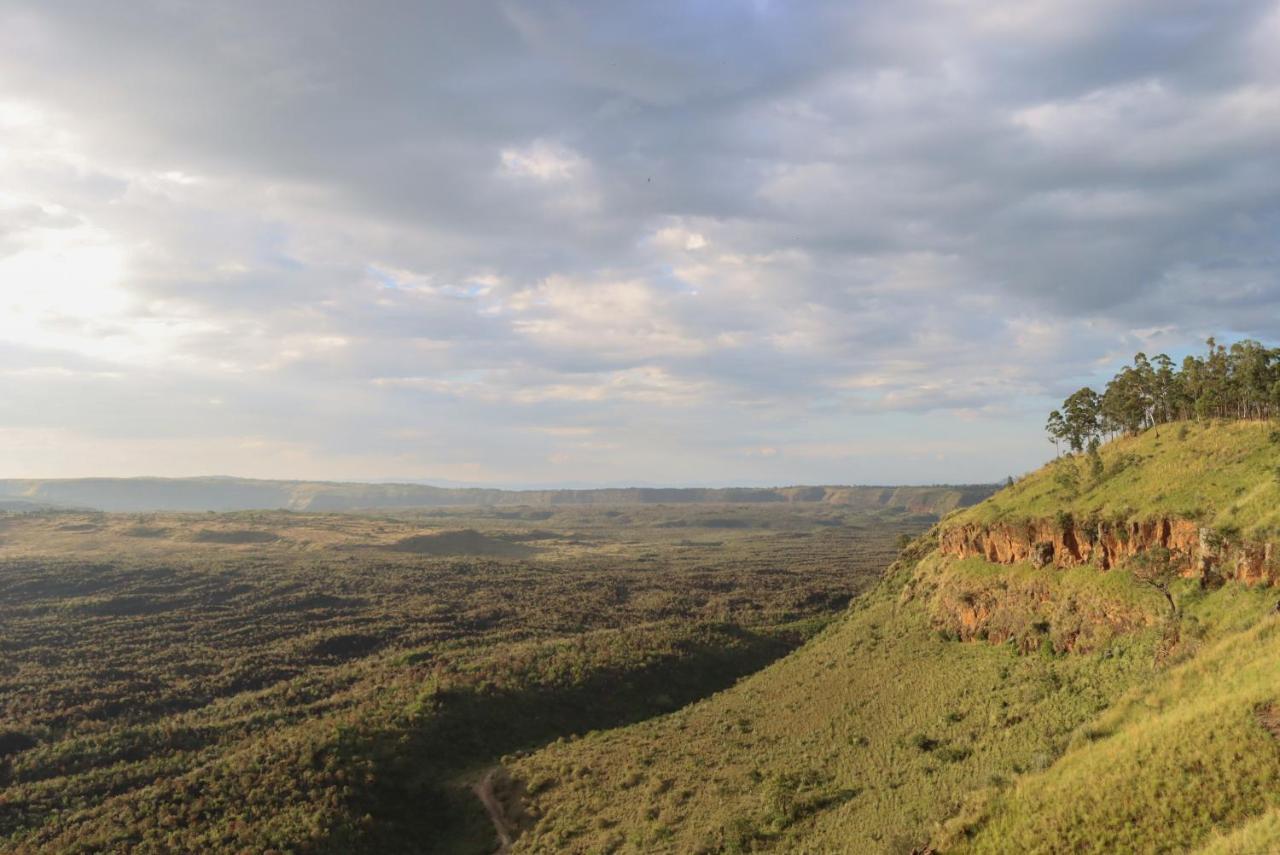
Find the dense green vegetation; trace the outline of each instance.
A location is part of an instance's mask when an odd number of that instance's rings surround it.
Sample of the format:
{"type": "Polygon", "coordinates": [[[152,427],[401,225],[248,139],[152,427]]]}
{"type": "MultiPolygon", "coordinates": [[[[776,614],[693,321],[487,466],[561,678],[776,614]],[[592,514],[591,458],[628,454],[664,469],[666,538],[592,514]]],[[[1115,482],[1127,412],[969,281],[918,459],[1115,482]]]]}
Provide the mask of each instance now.
{"type": "MultiPolygon", "coordinates": [[[[1036,567],[945,557],[936,550],[935,533],[912,544],[874,590],[854,601],[846,615],[803,648],[717,695],[658,719],[561,743],[508,761],[507,809],[524,830],[514,849],[531,852],[915,852],[1175,852],[1254,853],[1280,851],[1280,626],[1274,589],[1233,584],[1206,588],[1194,577],[1147,584],[1155,558],[1112,569],[1036,567]]],[[[1208,423],[1155,428],[1101,447],[1102,473],[1087,472],[1084,460],[1059,461],[977,506],[947,517],[942,527],[1074,514],[1128,520],[1159,513],[1191,513],[1234,534],[1274,526],[1278,447],[1264,423],[1208,423]],[[1079,482],[1064,486],[1056,471],[1074,466],[1079,482]]]]}
{"type": "Polygon", "coordinates": [[[822,627],[892,559],[897,539],[922,530],[928,520],[899,513],[875,515],[817,503],[762,507],[730,506],[466,510],[377,517],[276,513],[175,515],[11,514],[0,518],[0,851],[489,852],[495,830],[465,786],[503,753],[672,711],[776,659],[822,627]]]}
{"type": "Polygon", "coordinates": [[[1267,419],[1280,414],[1280,349],[1268,348],[1253,340],[1243,340],[1226,347],[1209,338],[1206,357],[1186,356],[1179,371],[1168,355],[1160,354],[1150,359],[1141,352],[1109,382],[1101,395],[1087,386],[1067,397],[1060,410],[1051,411],[1045,428],[1056,445],[1064,443],[1076,453],[1122,433],[1133,434],[1150,427],[1191,419],[1267,419]]]}

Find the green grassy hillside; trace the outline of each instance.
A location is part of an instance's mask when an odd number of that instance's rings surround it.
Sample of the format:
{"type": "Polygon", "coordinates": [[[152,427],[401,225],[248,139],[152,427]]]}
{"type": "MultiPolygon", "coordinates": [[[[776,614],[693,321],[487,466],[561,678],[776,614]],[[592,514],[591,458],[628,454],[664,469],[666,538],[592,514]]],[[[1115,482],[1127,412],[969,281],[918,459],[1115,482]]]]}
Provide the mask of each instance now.
{"type": "MultiPolygon", "coordinates": [[[[875,590],[854,602],[846,616],[804,647],[725,691],[663,718],[563,742],[509,761],[508,811],[523,830],[516,852],[909,852],[929,845],[942,852],[1280,852],[1280,627],[1274,589],[1233,584],[1206,591],[1193,579],[1180,579],[1170,588],[1178,611],[1123,566],[1105,572],[1089,566],[1064,570],[946,558],[934,549],[936,533],[913,544],[875,590]]],[[[1159,514],[1185,515],[1250,534],[1270,531],[1280,500],[1274,469],[1280,452],[1265,424],[1166,427],[1103,447],[1099,473],[1086,456],[1050,465],[974,508],[952,515],[942,525],[1074,514],[1130,519],[1159,514]],[[1070,490],[1054,472],[1067,464],[1079,469],[1079,483],[1070,490]]]]}
{"type": "Polygon", "coordinates": [[[1280,804],[1280,748],[1268,727],[1270,711],[1280,691],[1280,623],[1275,616],[1260,617],[1256,592],[1230,604],[1245,628],[1205,645],[1197,654],[1134,689],[1077,736],[1068,751],[1050,768],[1023,778],[1016,786],[996,797],[967,831],[973,838],[957,842],[957,852],[1060,851],[1186,851],[1195,847],[1221,845],[1215,838],[1251,835],[1250,852],[1274,852],[1280,849],[1272,814],[1280,804]]]}
{"type": "Polygon", "coordinates": [[[949,516],[947,525],[1044,518],[1067,512],[1080,519],[1094,515],[1114,519],[1144,519],[1164,515],[1196,519],[1206,525],[1237,530],[1248,536],[1265,536],[1280,530],[1280,432],[1272,422],[1189,423],[1149,429],[1137,436],[1118,439],[1100,448],[1100,470],[1087,453],[1057,459],[983,502],[949,516]]]}
{"type": "Polygon", "coordinates": [[[1106,658],[1020,656],[1013,648],[951,642],[934,632],[921,602],[900,603],[888,584],[809,646],[726,692],[666,718],[554,746],[512,765],[531,794],[529,811],[538,819],[520,841],[516,851],[730,852],[759,850],[826,852],[906,852],[927,842],[941,822],[960,809],[977,788],[1004,787],[1018,774],[1045,767],[1064,749],[1072,733],[1150,672],[1150,639],[1135,638],[1115,647],[1106,658]]]}

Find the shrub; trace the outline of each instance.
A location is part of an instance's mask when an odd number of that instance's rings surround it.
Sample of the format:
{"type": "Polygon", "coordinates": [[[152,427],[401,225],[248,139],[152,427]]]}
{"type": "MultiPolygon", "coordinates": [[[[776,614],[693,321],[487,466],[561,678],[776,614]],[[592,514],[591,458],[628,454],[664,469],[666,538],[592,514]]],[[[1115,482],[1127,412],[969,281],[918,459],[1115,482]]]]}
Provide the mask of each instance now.
{"type": "Polygon", "coordinates": [[[1069,497],[1073,497],[1079,492],[1079,476],[1074,461],[1068,458],[1062,460],[1056,465],[1054,473],[1054,484],[1069,497]]]}
{"type": "Polygon", "coordinates": [[[1105,474],[1105,468],[1103,460],[1099,451],[1099,444],[1095,441],[1090,444],[1088,451],[1088,455],[1090,471],[1091,476],[1095,482],[1102,480],[1105,474]]]}
{"type": "Polygon", "coordinates": [[[911,737],[910,744],[918,750],[922,752],[931,752],[940,746],[939,740],[933,738],[923,733],[917,733],[911,737]]]}
{"type": "Polygon", "coordinates": [[[947,746],[939,750],[936,755],[945,762],[952,763],[960,762],[968,758],[972,752],[967,748],[951,746],[947,746]]]}

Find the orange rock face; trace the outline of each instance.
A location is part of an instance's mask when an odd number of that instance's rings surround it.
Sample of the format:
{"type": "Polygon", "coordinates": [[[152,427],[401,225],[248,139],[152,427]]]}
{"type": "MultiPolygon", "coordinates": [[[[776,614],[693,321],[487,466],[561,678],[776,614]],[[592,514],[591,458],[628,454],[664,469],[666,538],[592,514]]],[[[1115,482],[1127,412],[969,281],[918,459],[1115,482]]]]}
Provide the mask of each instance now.
{"type": "Polygon", "coordinates": [[[1210,574],[1248,584],[1276,585],[1280,578],[1271,542],[1221,543],[1193,520],[1165,517],[1122,524],[1099,522],[1090,524],[1044,519],[1015,523],[997,523],[986,526],[972,524],[947,528],[940,533],[939,548],[944,555],[961,558],[981,558],[999,564],[1029,562],[1038,566],[1073,567],[1091,563],[1104,571],[1157,546],[1167,548],[1190,577],[1204,577],[1210,574]]]}

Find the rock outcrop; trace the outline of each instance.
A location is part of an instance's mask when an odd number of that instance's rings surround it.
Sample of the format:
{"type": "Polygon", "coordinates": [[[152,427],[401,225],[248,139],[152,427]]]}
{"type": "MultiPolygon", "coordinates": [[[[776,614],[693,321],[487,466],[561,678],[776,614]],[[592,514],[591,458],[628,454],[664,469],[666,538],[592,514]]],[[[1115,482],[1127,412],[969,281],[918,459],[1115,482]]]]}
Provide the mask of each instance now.
{"type": "Polygon", "coordinates": [[[1221,580],[1234,580],[1251,585],[1280,583],[1280,572],[1273,543],[1228,539],[1190,519],[1167,517],[1121,523],[1102,521],[1077,521],[1066,515],[1060,518],[996,523],[988,525],[968,524],[943,529],[939,536],[939,549],[943,555],[960,558],[981,558],[1000,565],[1027,562],[1039,567],[1053,566],[1063,568],[1092,564],[1104,571],[1157,546],[1168,549],[1186,576],[1201,578],[1206,584],[1221,580]]]}
{"type": "Polygon", "coordinates": [[[1105,648],[1112,639],[1149,625],[1155,620],[1150,611],[1134,604],[1110,598],[1104,592],[1077,591],[1065,594],[1055,589],[1047,576],[1006,579],[975,579],[962,576],[944,576],[919,594],[926,597],[933,626],[947,636],[963,641],[985,640],[997,644],[1012,642],[1021,652],[1028,653],[1047,644],[1056,652],[1089,652],[1105,648]]]}

